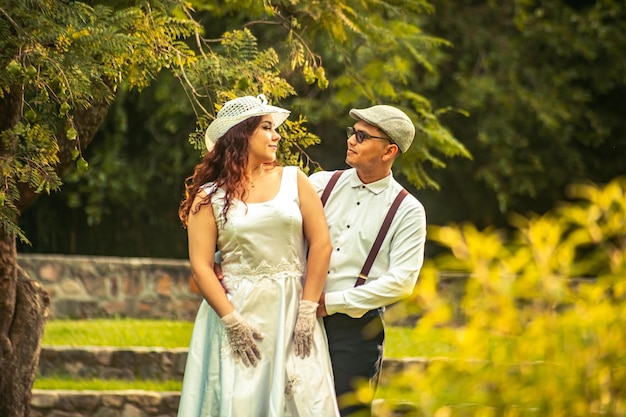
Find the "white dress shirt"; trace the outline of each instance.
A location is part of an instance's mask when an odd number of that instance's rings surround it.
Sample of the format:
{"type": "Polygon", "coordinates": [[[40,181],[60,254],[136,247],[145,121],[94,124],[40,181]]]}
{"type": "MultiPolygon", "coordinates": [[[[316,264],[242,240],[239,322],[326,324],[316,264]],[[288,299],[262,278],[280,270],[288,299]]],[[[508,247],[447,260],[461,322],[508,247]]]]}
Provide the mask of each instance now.
{"type": "MultiPolygon", "coordinates": [[[[343,313],[355,318],[363,316],[367,311],[388,305],[407,297],[411,294],[423,263],[426,234],[426,219],[424,207],[414,196],[408,195],[400,205],[364,285],[354,287],[355,283],[389,209],[402,187],[391,175],[370,184],[363,184],[354,169],[348,169],[340,177],[324,207],[333,248],[325,290],[325,306],[328,314],[343,313]]],[[[334,172],[324,171],[311,174],[310,179],[320,196],[334,172]]]]}

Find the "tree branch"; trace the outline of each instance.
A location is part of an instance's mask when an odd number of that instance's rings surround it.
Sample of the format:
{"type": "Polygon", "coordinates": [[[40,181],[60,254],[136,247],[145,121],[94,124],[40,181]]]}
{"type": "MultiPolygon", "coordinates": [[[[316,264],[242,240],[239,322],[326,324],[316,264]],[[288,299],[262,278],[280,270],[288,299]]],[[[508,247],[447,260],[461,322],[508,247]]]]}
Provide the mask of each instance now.
{"type": "MultiPolygon", "coordinates": [[[[92,141],[98,129],[103,122],[110,106],[109,102],[100,100],[95,102],[89,107],[85,109],[81,108],[77,108],[73,115],[73,119],[80,141],[80,145],[82,149],[86,149],[92,141]]],[[[75,141],[70,140],[65,136],[65,132],[60,132],[57,136],[59,163],[55,166],[55,170],[60,179],[74,163],[72,152],[75,147],[75,141]]],[[[20,213],[35,201],[41,195],[24,183],[20,183],[18,186],[20,193],[20,199],[15,203],[20,213]]]]}
{"type": "Polygon", "coordinates": [[[5,8],[0,7],[0,11],[13,26],[18,34],[21,30],[20,29],[20,27],[11,17],[4,9],[5,8]]]}

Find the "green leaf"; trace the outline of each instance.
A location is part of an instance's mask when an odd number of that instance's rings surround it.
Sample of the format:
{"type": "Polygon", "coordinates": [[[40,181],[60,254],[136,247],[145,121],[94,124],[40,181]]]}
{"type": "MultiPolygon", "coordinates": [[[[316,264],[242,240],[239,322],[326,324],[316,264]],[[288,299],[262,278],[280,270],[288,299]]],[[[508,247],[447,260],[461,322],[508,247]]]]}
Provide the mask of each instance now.
{"type": "Polygon", "coordinates": [[[71,106],[66,102],[64,102],[60,107],[59,112],[59,116],[64,116],[68,113],[71,108],[71,106]]]}
{"type": "Polygon", "coordinates": [[[71,140],[75,140],[76,139],[78,134],[77,133],[76,129],[73,127],[71,127],[67,129],[66,133],[67,139],[71,140]]]}
{"type": "Polygon", "coordinates": [[[76,165],[77,169],[80,173],[83,173],[87,171],[88,169],[88,163],[85,159],[81,157],[76,161],[76,165]]]}
{"type": "Polygon", "coordinates": [[[35,122],[37,118],[37,114],[34,110],[30,109],[24,113],[24,117],[30,122],[33,123],[35,122]]]}
{"type": "Polygon", "coordinates": [[[26,68],[26,75],[27,79],[32,80],[37,76],[37,70],[34,66],[30,65],[26,68]]]}
{"type": "Polygon", "coordinates": [[[15,60],[11,60],[7,66],[6,67],[7,72],[10,76],[15,78],[19,77],[24,74],[23,73],[23,67],[15,60]]]}

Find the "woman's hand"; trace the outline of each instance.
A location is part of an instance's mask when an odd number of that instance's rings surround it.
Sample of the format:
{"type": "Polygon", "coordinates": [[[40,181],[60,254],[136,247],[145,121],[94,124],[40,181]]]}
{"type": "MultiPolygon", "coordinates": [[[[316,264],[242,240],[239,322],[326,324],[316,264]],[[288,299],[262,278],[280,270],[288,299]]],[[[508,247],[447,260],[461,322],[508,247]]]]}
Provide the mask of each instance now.
{"type": "Polygon", "coordinates": [[[313,343],[313,337],[316,321],[316,313],[318,304],[314,302],[306,300],[301,300],[299,307],[298,315],[294,331],[294,347],[296,355],[302,358],[309,356],[311,352],[311,347],[313,343]]]}
{"type": "Polygon", "coordinates": [[[222,322],[224,323],[228,339],[230,345],[236,362],[241,359],[246,368],[251,365],[256,366],[261,357],[261,353],[255,340],[262,340],[263,338],[260,332],[251,326],[235,311],[221,318],[222,322]]]}

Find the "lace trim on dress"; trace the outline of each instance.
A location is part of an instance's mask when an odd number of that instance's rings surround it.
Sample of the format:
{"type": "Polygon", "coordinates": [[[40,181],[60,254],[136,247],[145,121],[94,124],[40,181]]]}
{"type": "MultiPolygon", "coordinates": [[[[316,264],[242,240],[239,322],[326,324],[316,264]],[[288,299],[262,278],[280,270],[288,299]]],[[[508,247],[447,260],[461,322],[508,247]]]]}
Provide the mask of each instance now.
{"type": "Polygon", "coordinates": [[[257,281],[261,279],[280,280],[287,278],[301,278],[304,273],[305,267],[301,262],[283,260],[279,263],[275,265],[269,265],[265,259],[259,265],[253,268],[246,264],[242,263],[238,263],[231,265],[224,265],[223,273],[225,277],[223,283],[229,286],[237,286],[243,281],[257,281]]]}

